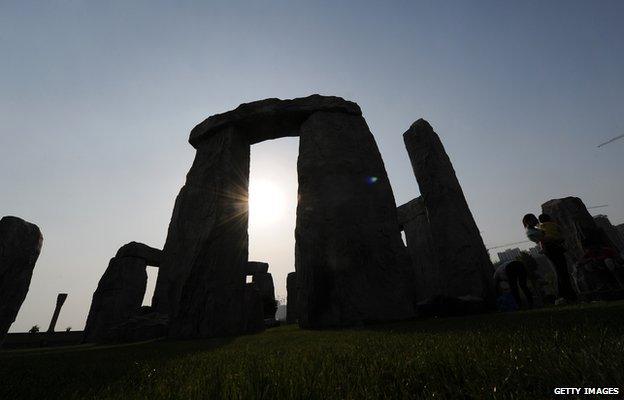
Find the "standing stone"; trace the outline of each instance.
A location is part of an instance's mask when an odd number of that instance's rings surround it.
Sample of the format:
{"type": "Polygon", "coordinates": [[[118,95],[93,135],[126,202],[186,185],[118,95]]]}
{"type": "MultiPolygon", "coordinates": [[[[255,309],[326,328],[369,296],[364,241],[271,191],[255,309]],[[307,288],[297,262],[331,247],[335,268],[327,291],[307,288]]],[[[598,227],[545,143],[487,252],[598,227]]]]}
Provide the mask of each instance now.
{"type": "Polygon", "coordinates": [[[252,279],[252,283],[254,283],[260,292],[263,309],[264,319],[275,319],[275,313],[277,308],[275,296],[273,279],[271,274],[266,272],[258,272],[253,275],[252,279]]]}
{"type": "Polygon", "coordinates": [[[335,112],[315,112],[301,126],[298,164],[299,198],[296,227],[296,270],[299,283],[299,325],[304,328],[320,328],[356,325],[371,321],[385,321],[409,318],[414,314],[409,284],[409,259],[401,239],[396,214],[396,205],[383,162],[374,139],[362,116],[335,112]]]}
{"type": "Polygon", "coordinates": [[[57,295],[57,296],[55,308],[49,327],[47,331],[49,333],[53,333],[62,307],[68,295],[65,293],[61,293],[57,295]]]}
{"type": "Polygon", "coordinates": [[[28,292],[30,282],[35,264],[40,254],[43,241],[43,237],[38,227],[17,217],[6,216],[0,219],[0,346],[11,325],[15,320],[21,306],[28,292]]]}
{"type": "Polygon", "coordinates": [[[233,127],[226,127],[197,144],[197,153],[184,185],[177,198],[170,224],[153,300],[155,311],[170,315],[169,336],[183,338],[222,336],[239,334],[245,332],[245,273],[248,255],[248,206],[247,202],[248,190],[250,146],[248,140],[233,127]]]}
{"type": "Polygon", "coordinates": [[[427,121],[419,119],[404,133],[403,137],[428,215],[434,251],[438,258],[439,268],[439,276],[441,280],[441,295],[456,298],[480,299],[485,307],[490,307],[493,303],[493,268],[479,231],[470,210],[450,160],[439,138],[427,121]]]}
{"type": "Polygon", "coordinates": [[[146,265],[155,267],[159,267],[162,259],[162,250],[154,248],[142,243],[133,241],[122,246],[118,251],[115,257],[136,257],[144,259],[146,261],[146,265]]]}
{"type": "Polygon", "coordinates": [[[600,244],[608,244],[610,243],[605,233],[599,230],[597,225],[580,198],[574,197],[565,197],[567,198],[554,199],[547,202],[542,205],[542,212],[547,214],[560,225],[565,239],[565,246],[567,250],[567,255],[570,260],[569,269],[571,269],[573,263],[580,259],[585,252],[582,244],[585,238],[600,244]]]}
{"type": "Polygon", "coordinates": [[[257,273],[267,273],[268,271],[268,267],[269,267],[268,263],[262,262],[248,262],[247,264],[246,271],[246,275],[253,275],[257,273]]]}
{"type": "Polygon", "coordinates": [[[414,291],[416,295],[416,301],[424,301],[442,293],[442,283],[440,279],[440,267],[435,246],[432,238],[431,227],[425,206],[422,197],[419,197],[397,208],[399,226],[405,233],[407,248],[411,259],[414,272],[414,291]]]}
{"type": "Polygon", "coordinates": [[[141,308],[147,284],[146,260],[136,257],[115,257],[110,260],[108,267],[99,282],[93,297],[84,332],[84,342],[99,342],[111,339],[110,329],[126,321],[141,308]]]}
{"type": "Polygon", "coordinates": [[[297,272],[292,272],[287,275],[287,303],[286,320],[288,324],[296,323],[298,319],[298,306],[297,302],[298,298],[297,283],[297,272]]]}
{"type": "Polygon", "coordinates": [[[618,252],[623,253],[624,251],[624,240],[615,226],[611,224],[609,218],[605,215],[598,215],[594,216],[594,220],[598,228],[602,229],[614,247],[618,252]]]}

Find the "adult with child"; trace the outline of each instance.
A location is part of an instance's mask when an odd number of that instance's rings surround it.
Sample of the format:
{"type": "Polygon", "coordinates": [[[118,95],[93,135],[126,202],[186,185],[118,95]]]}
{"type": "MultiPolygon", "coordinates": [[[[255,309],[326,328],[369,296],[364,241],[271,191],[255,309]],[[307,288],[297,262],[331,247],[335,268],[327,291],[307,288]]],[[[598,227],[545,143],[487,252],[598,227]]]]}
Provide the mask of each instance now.
{"type": "Polygon", "coordinates": [[[543,254],[549,259],[555,270],[557,277],[557,286],[558,298],[555,304],[561,304],[567,302],[575,302],[577,299],[577,294],[573,288],[565,254],[566,250],[563,244],[564,241],[560,226],[553,221],[549,215],[545,214],[540,215],[540,220],[533,214],[526,214],[522,220],[526,233],[528,239],[538,244],[543,254]]]}

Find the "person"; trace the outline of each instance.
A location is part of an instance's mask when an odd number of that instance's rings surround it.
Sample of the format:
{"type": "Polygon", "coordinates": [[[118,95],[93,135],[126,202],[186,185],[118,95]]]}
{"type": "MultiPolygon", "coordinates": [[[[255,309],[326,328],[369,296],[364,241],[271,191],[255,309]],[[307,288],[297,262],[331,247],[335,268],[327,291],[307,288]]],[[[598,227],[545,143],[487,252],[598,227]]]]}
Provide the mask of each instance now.
{"type": "Polygon", "coordinates": [[[532,294],[527,285],[527,271],[524,263],[518,260],[513,260],[501,264],[496,270],[494,274],[494,279],[496,287],[500,289],[502,281],[507,281],[512,296],[518,306],[522,304],[519,288],[521,289],[524,294],[527,301],[528,308],[533,308],[533,299],[532,294]]]}
{"type": "MultiPolygon", "coordinates": [[[[576,302],[577,296],[572,286],[570,275],[565,254],[566,250],[562,243],[562,239],[550,240],[546,231],[537,226],[541,223],[534,214],[526,214],[522,220],[526,233],[527,238],[539,245],[544,255],[549,259],[555,270],[557,277],[557,284],[558,298],[555,304],[564,304],[568,302],[576,302]]],[[[546,214],[541,215],[545,222],[549,223],[545,228],[551,230],[551,234],[556,231],[561,232],[559,226],[546,214]]]]}

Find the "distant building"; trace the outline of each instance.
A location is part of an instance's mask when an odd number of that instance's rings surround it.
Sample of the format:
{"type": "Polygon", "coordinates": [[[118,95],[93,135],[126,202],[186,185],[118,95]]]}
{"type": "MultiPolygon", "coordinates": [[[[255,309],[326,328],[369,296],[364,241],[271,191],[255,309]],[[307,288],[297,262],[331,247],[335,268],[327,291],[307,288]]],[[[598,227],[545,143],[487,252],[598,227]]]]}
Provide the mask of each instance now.
{"type": "Polygon", "coordinates": [[[538,257],[542,255],[541,250],[539,247],[540,246],[536,246],[532,247],[528,250],[529,254],[533,257],[538,257]]]}
{"type": "Polygon", "coordinates": [[[502,262],[511,261],[515,259],[520,256],[521,252],[522,251],[518,248],[512,248],[506,250],[502,252],[498,252],[498,256],[500,261],[502,262]]]}

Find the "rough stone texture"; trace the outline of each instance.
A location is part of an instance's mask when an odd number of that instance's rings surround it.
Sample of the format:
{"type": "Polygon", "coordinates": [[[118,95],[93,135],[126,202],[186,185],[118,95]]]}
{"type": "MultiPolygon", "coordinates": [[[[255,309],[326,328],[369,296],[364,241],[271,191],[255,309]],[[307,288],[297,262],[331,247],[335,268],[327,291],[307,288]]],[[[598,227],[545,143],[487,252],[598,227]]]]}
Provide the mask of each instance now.
{"type": "Polygon", "coordinates": [[[57,295],[57,296],[55,308],[52,318],[47,331],[49,333],[53,333],[62,307],[68,295],[65,293],[61,293],[57,295]]]}
{"type": "Polygon", "coordinates": [[[298,136],[300,126],[309,116],[318,111],[338,112],[356,115],[361,115],[361,111],[358,105],[338,97],[316,95],[288,100],[282,100],[274,98],[243,104],[231,111],[211,116],[195,127],[191,132],[189,142],[198,149],[199,144],[224,128],[233,126],[244,132],[250,144],[281,137],[298,136]]]}
{"type": "Polygon", "coordinates": [[[431,229],[432,240],[439,264],[439,275],[442,286],[440,295],[444,297],[457,298],[466,297],[483,299],[485,307],[491,307],[494,303],[493,268],[479,231],[470,210],[450,160],[438,136],[428,122],[420,118],[404,134],[404,140],[426,209],[431,229]]]}
{"type": "Polygon", "coordinates": [[[160,265],[162,257],[162,250],[157,249],[141,243],[133,241],[122,246],[117,252],[116,257],[134,257],[141,258],[145,260],[147,265],[157,267],[160,265]]]}
{"type": "Polygon", "coordinates": [[[34,267],[40,253],[43,241],[43,237],[38,227],[17,217],[6,216],[0,219],[0,346],[8,330],[15,319],[27,294],[34,267]]]}
{"type": "Polygon", "coordinates": [[[440,279],[440,268],[438,259],[432,236],[431,229],[426,209],[422,197],[418,197],[403,205],[398,207],[397,211],[400,228],[405,232],[406,241],[408,252],[412,261],[412,265],[414,273],[414,286],[415,300],[419,302],[442,293],[442,285],[440,279]]]}
{"type": "Polygon", "coordinates": [[[570,272],[572,272],[572,264],[581,258],[584,253],[582,242],[585,238],[590,238],[599,243],[608,244],[609,242],[604,232],[600,231],[581,199],[576,197],[565,197],[567,198],[554,199],[547,202],[542,205],[542,212],[551,216],[561,227],[565,240],[565,244],[567,251],[567,255],[570,260],[569,267],[570,272]]]}
{"type": "Polygon", "coordinates": [[[605,233],[612,244],[617,251],[621,253],[624,252],[624,240],[616,227],[612,225],[610,221],[606,215],[598,215],[594,216],[594,220],[597,226],[605,233]]]}
{"type": "Polygon", "coordinates": [[[298,293],[297,272],[292,272],[287,275],[287,300],[286,319],[287,323],[296,323],[298,319],[298,293]]]}
{"type": "Polygon", "coordinates": [[[356,325],[371,321],[384,321],[408,318],[414,314],[409,285],[411,266],[401,239],[396,214],[396,204],[378,148],[362,116],[342,113],[316,112],[301,126],[298,166],[299,194],[296,229],[296,269],[299,282],[299,325],[304,328],[319,328],[356,325]]]}
{"type": "Polygon", "coordinates": [[[248,206],[247,202],[248,190],[250,144],[235,128],[228,127],[201,142],[184,186],[177,197],[165,245],[152,305],[156,312],[170,315],[170,336],[183,338],[233,335],[243,333],[245,329],[243,314],[245,290],[245,277],[248,255],[248,206]]]}
{"type": "Polygon", "coordinates": [[[146,289],[147,280],[146,263],[144,259],[135,257],[115,257],[110,260],[108,267],[99,282],[93,297],[84,332],[84,342],[99,342],[109,340],[111,328],[125,322],[140,309],[146,289]]]}
{"type": "Polygon", "coordinates": [[[274,319],[277,307],[275,298],[274,285],[273,279],[271,273],[261,272],[253,274],[252,283],[254,283],[260,292],[262,301],[263,309],[264,319],[274,319]]]}
{"type": "Polygon", "coordinates": [[[248,262],[247,264],[246,271],[246,275],[253,275],[257,273],[267,273],[268,271],[268,267],[269,267],[268,263],[260,262],[248,262]]]}
{"type": "Polygon", "coordinates": [[[141,341],[165,337],[167,333],[169,323],[169,319],[167,315],[156,313],[152,311],[151,307],[142,307],[134,313],[125,321],[111,327],[108,331],[106,337],[106,341],[113,342],[130,342],[141,341]]]}

